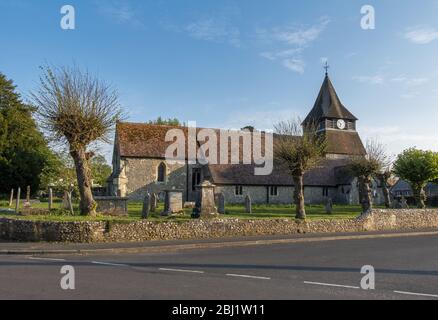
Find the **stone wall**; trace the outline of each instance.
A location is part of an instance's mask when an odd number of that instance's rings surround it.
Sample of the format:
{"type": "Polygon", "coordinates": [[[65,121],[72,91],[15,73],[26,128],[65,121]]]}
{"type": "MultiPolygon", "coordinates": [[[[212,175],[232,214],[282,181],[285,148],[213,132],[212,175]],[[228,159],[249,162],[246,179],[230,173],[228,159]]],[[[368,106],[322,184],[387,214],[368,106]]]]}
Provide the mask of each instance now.
{"type": "Polygon", "coordinates": [[[414,210],[375,210],[373,214],[364,219],[324,220],[302,222],[291,219],[251,220],[224,219],[204,220],[193,220],[185,222],[154,222],[145,220],[127,224],[106,222],[48,222],[19,220],[4,218],[0,219],[0,239],[5,240],[36,242],[41,241],[72,242],[82,243],[89,242],[132,242],[139,241],[162,240],[203,239],[249,236],[276,235],[290,235],[302,233],[334,233],[372,231],[438,229],[438,209],[422,210],[414,210]]]}
{"type": "MultiPolygon", "coordinates": [[[[137,201],[143,201],[147,191],[164,196],[163,191],[174,188],[183,190],[187,190],[187,166],[184,164],[171,164],[159,159],[144,159],[128,158],[124,160],[125,167],[124,171],[126,178],[126,195],[129,199],[137,201]],[[157,182],[158,166],[164,162],[167,168],[166,179],[165,183],[157,182]]],[[[186,194],[184,193],[183,198],[186,199],[186,194]]]]}

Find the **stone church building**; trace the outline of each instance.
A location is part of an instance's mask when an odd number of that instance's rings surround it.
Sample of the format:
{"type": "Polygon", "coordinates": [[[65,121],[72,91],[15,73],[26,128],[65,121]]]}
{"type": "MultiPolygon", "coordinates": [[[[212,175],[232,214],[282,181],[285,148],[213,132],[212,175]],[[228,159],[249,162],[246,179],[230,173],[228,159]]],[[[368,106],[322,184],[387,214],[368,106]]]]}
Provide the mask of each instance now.
{"type": "MultiPolygon", "coordinates": [[[[206,179],[216,185],[215,193],[224,193],[226,203],[230,204],[243,203],[246,195],[250,195],[254,203],[267,204],[292,204],[294,183],[287,171],[274,164],[274,170],[270,176],[254,176],[254,165],[211,165],[189,164],[188,161],[176,164],[166,162],[165,157],[166,148],[172,143],[165,141],[166,132],[176,127],[131,123],[117,123],[113,157],[113,172],[109,180],[109,194],[127,197],[133,200],[142,200],[148,191],[161,194],[168,189],[178,189],[183,191],[185,201],[192,202],[196,197],[196,186],[206,179]]],[[[326,76],[314,105],[303,123],[317,123],[321,133],[326,135],[328,145],[326,158],[319,167],[306,173],[304,180],[305,201],[310,204],[324,203],[328,197],[338,204],[355,204],[359,203],[357,180],[351,176],[347,168],[348,160],[353,156],[366,156],[366,151],[356,128],[358,119],[342,104],[328,75],[326,76]]],[[[373,188],[374,203],[379,204],[383,202],[380,189],[375,182],[373,188]]],[[[178,127],[187,137],[188,131],[187,127],[178,127]]]]}

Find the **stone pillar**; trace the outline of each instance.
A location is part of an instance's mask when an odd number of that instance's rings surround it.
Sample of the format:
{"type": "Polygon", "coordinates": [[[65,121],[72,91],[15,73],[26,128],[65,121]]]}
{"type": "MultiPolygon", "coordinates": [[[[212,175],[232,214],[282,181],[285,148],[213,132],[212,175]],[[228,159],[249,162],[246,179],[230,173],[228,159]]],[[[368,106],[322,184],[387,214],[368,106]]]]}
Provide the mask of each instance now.
{"type": "Polygon", "coordinates": [[[53,192],[52,188],[49,188],[49,191],[48,206],[50,212],[53,208],[53,192]]]}
{"type": "Polygon", "coordinates": [[[12,207],[13,203],[14,193],[14,189],[11,189],[10,199],[9,204],[9,208],[12,207]]]}
{"type": "Polygon", "coordinates": [[[215,205],[215,196],[214,192],[215,186],[208,181],[204,181],[201,185],[197,186],[199,199],[198,198],[197,208],[200,218],[209,218],[216,217],[218,214],[217,209],[215,205]]]}
{"type": "Polygon", "coordinates": [[[156,193],[152,193],[151,195],[150,204],[150,211],[151,213],[155,213],[157,208],[158,197],[156,193]]]}
{"type": "Polygon", "coordinates": [[[165,193],[165,205],[164,210],[161,215],[164,216],[169,216],[175,214],[182,214],[183,212],[183,190],[178,190],[174,189],[172,190],[166,190],[165,193]]]}
{"type": "Polygon", "coordinates": [[[147,219],[149,214],[150,207],[151,201],[151,196],[149,192],[148,191],[145,197],[143,202],[142,215],[142,219],[147,219]]]}
{"type": "Polygon", "coordinates": [[[252,214],[252,201],[250,195],[247,195],[245,199],[245,207],[246,213],[251,214],[252,214]]]}
{"type": "Polygon", "coordinates": [[[20,202],[21,190],[19,186],[17,192],[16,204],[15,209],[15,213],[18,214],[19,212],[20,202]]]}
{"type": "Polygon", "coordinates": [[[223,193],[219,193],[218,195],[217,193],[217,205],[218,213],[220,214],[224,214],[226,213],[225,208],[225,195],[224,197],[223,193]]]}

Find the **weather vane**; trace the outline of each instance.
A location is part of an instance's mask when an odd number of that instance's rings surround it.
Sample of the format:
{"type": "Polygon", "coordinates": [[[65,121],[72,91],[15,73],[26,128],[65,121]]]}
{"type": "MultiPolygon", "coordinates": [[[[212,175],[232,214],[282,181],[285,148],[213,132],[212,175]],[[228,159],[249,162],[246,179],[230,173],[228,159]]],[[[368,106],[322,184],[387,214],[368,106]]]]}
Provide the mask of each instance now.
{"type": "Polygon", "coordinates": [[[328,63],[328,61],[326,61],[324,66],[326,77],[328,74],[328,70],[330,67],[328,63]]]}

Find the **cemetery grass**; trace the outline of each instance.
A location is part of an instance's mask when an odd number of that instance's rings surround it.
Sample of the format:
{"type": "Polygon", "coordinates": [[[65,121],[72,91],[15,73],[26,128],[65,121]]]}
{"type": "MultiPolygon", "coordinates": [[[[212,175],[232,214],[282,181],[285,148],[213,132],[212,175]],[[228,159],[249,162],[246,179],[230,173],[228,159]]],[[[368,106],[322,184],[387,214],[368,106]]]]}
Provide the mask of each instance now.
{"type": "MultiPolygon", "coordinates": [[[[123,217],[107,216],[99,215],[95,217],[81,216],[79,214],[78,203],[74,203],[75,215],[69,215],[68,212],[60,210],[61,201],[54,201],[54,208],[49,215],[16,215],[10,212],[2,211],[1,208],[8,208],[8,201],[0,201],[0,217],[6,217],[26,220],[41,221],[108,221],[116,223],[128,223],[141,220],[142,202],[129,202],[128,207],[129,215],[123,217]]],[[[226,207],[226,214],[219,217],[225,219],[294,219],[295,215],[295,205],[253,205],[252,214],[246,214],[244,205],[231,205],[226,207]]],[[[333,214],[330,215],[326,214],[325,209],[323,205],[308,205],[306,208],[308,220],[343,219],[349,219],[359,217],[361,210],[360,206],[352,205],[335,205],[333,209],[333,214]]],[[[156,212],[149,215],[148,221],[161,222],[183,222],[191,220],[192,209],[185,209],[184,214],[168,217],[161,217],[160,214],[163,210],[163,206],[161,203],[156,212]]],[[[33,209],[47,209],[47,203],[41,202],[33,205],[33,209]]]]}

